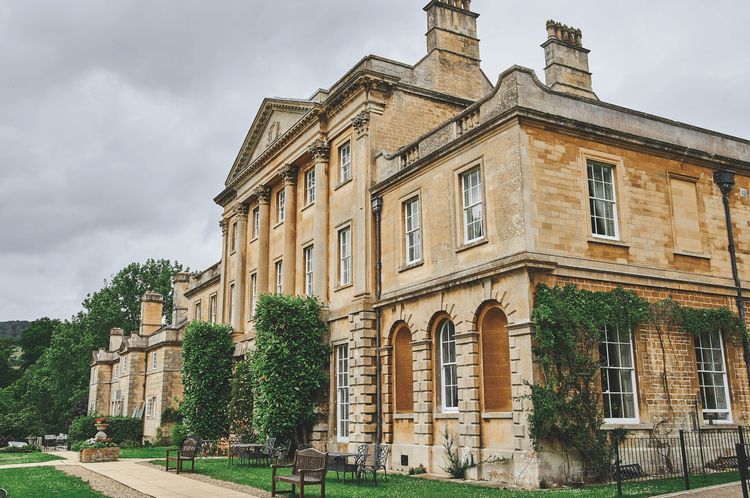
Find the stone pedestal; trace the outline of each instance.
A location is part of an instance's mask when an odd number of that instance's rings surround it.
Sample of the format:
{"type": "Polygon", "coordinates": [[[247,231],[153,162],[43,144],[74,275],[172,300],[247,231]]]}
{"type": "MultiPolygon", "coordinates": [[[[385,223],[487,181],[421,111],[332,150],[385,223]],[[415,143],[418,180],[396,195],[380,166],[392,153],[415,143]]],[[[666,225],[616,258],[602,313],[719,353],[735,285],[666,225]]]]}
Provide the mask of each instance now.
{"type": "Polygon", "coordinates": [[[110,448],[89,448],[81,450],[79,456],[79,460],[83,463],[105,462],[118,460],[119,454],[119,447],[114,447],[110,448]]]}

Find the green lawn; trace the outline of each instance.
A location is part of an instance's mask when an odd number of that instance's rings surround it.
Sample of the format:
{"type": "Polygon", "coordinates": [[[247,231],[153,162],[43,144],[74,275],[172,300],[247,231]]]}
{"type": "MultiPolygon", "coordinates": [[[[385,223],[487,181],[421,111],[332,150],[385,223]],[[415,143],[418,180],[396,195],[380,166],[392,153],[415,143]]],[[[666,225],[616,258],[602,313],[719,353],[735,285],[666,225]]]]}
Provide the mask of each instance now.
{"type": "Polygon", "coordinates": [[[147,447],[128,449],[120,448],[119,458],[166,458],[166,450],[171,448],[176,449],[178,447],[161,447],[147,446],[147,447]]]}
{"type": "Polygon", "coordinates": [[[0,454],[0,466],[15,464],[23,464],[59,460],[64,460],[64,458],[53,454],[37,452],[35,453],[12,453],[0,454]]]}
{"type": "MultiPolygon", "coordinates": [[[[380,472],[378,488],[374,487],[371,475],[368,481],[359,487],[347,477],[347,483],[343,486],[335,473],[329,473],[326,482],[326,496],[333,498],[395,498],[406,497],[443,498],[447,496],[454,498],[558,498],[576,497],[607,498],[617,496],[616,485],[599,486],[571,489],[528,492],[522,491],[508,491],[451,481],[439,481],[400,475],[389,475],[389,481],[384,483],[380,472]]],[[[270,491],[271,472],[270,468],[259,467],[229,466],[226,459],[197,459],[195,468],[197,473],[221,480],[228,481],[270,491]]],[[[684,490],[684,482],[681,478],[646,482],[623,484],[623,495],[632,498],[642,498],[684,490]]],[[[691,489],[740,480],[738,472],[709,475],[706,480],[701,476],[691,477],[691,489]]],[[[164,467],[164,460],[150,462],[164,467]]],[[[315,493],[318,488],[313,487],[311,492],[315,493]]]]}
{"type": "Polygon", "coordinates": [[[107,496],[91,489],[88,483],[76,477],[68,475],[50,466],[43,467],[35,467],[0,469],[0,487],[6,490],[11,498],[19,497],[43,497],[70,498],[98,498],[107,496]]]}

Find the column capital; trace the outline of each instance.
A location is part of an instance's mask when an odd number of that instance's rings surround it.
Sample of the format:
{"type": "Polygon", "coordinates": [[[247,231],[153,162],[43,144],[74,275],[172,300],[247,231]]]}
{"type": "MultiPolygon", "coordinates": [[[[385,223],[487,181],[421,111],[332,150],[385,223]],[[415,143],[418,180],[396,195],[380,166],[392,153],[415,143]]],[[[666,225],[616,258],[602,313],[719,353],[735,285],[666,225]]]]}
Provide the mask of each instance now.
{"type": "Polygon", "coordinates": [[[360,135],[369,131],[370,112],[368,110],[364,110],[361,112],[351,120],[353,126],[356,130],[359,136],[360,135]]]}
{"type": "Polygon", "coordinates": [[[222,231],[222,236],[226,236],[228,232],[228,229],[229,223],[227,219],[224,219],[220,220],[219,225],[222,231]]]}
{"type": "Polygon", "coordinates": [[[247,204],[241,203],[237,203],[233,208],[233,211],[240,221],[247,221],[248,217],[249,207],[247,204]]]}
{"type": "Polygon", "coordinates": [[[285,186],[290,185],[297,185],[297,176],[299,168],[297,165],[287,164],[282,167],[280,171],[280,176],[282,177],[285,186]]]}
{"type": "Polygon", "coordinates": [[[271,192],[269,188],[264,185],[262,185],[257,187],[257,188],[253,190],[252,195],[256,196],[259,204],[269,204],[270,200],[271,192]]]}
{"type": "Polygon", "coordinates": [[[328,141],[324,139],[317,139],[309,146],[308,150],[312,155],[315,162],[327,162],[329,159],[330,149],[330,145],[328,141]]]}

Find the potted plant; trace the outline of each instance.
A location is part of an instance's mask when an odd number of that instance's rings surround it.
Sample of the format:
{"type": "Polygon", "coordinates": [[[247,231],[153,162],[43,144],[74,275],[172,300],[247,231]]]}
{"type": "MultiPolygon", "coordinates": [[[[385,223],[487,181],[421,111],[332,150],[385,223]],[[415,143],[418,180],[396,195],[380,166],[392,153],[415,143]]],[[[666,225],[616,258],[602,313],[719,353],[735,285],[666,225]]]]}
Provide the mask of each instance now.
{"type": "Polygon", "coordinates": [[[105,431],[108,425],[106,422],[106,417],[102,417],[100,418],[95,419],[95,427],[96,427],[98,431],[105,431]]]}

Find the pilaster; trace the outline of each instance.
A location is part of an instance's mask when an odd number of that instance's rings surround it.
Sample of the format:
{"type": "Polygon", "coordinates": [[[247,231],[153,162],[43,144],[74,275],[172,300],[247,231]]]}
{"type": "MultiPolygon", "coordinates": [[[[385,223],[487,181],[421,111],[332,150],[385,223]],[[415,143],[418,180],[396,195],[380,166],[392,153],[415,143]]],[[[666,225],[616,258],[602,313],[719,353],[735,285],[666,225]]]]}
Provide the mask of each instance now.
{"type": "Polygon", "coordinates": [[[376,348],[375,311],[361,311],[349,315],[349,325],[351,337],[349,344],[350,414],[350,443],[367,444],[375,442],[377,429],[376,420],[377,412],[376,373],[376,356],[378,352],[376,348]]]}
{"type": "MultiPolygon", "coordinates": [[[[224,298],[226,285],[228,285],[229,275],[228,276],[229,264],[229,252],[230,252],[228,239],[229,227],[229,220],[225,218],[220,221],[219,223],[222,233],[222,243],[221,278],[216,300],[217,306],[221,308],[217,310],[217,322],[221,323],[222,319],[224,298]]],[[[210,309],[208,315],[210,318],[210,309]]]]}
{"type": "Polygon", "coordinates": [[[270,216],[269,204],[270,200],[270,190],[265,186],[259,186],[254,190],[253,194],[257,199],[259,210],[259,223],[258,246],[257,262],[258,266],[257,277],[257,292],[261,294],[269,292],[269,244],[270,216]]]}
{"type": "Polygon", "coordinates": [[[455,335],[457,351],[458,388],[459,404],[459,445],[463,447],[481,448],[480,370],[478,332],[472,331],[455,335]]]}
{"type": "Polygon", "coordinates": [[[316,139],[309,148],[314,160],[315,176],[314,236],[313,287],[314,293],[324,302],[328,302],[328,285],[329,277],[327,268],[328,264],[329,195],[328,180],[328,172],[330,149],[330,145],[326,139],[316,139]]]}
{"type": "Polygon", "coordinates": [[[434,440],[433,399],[432,340],[427,340],[411,342],[414,367],[413,373],[414,377],[414,445],[431,446],[434,440]]]}
{"type": "Polygon", "coordinates": [[[236,217],[237,228],[237,247],[235,248],[234,285],[234,290],[232,306],[232,315],[230,318],[234,333],[244,333],[244,322],[243,318],[245,315],[244,308],[246,292],[246,264],[247,260],[246,253],[247,245],[246,241],[249,205],[238,203],[234,207],[234,213],[236,217]]]}
{"type": "Polygon", "coordinates": [[[509,338],[511,374],[513,421],[513,428],[515,451],[526,451],[531,449],[531,443],[526,426],[526,415],[532,407],[529,399],[521,399],[522,396],[530,394],[528,386],[524,384],[524,380],[534,383],[537,379],[531,378],[524,379],[524,375],[528,375],[535,371],[532,359],[533,322],[524,322],[507,325],[509,338]]]}
{"type": "Polygon", "coordinates": [[[280,174],[284,183],[285,215],[284,219],[282,283],[283,289],[286,293],[294,295],[296,291],[295,279],[297,266],[296,263],[296,234],[297,212],[296,206],[297,196],[298,166],[287,164],[281,169],[280,174]]]}

